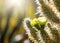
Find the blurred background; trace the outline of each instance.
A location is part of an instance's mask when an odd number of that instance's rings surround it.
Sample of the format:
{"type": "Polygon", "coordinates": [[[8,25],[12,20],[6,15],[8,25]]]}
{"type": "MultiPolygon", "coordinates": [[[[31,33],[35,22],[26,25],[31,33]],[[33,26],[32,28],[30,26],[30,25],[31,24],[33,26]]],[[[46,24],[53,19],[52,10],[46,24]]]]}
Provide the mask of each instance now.
{"type": "Polygon", "coordinates": [[[22,21],[23,23],[24,18],[31,18],[32,19],[36,17],[35,12],[36,14],[36,6],[34,1],[36,0],[0,0],[0,43],[34,43],[32,41],[28,39],[28,35],[26,33],[24,29],[23,25],[22,21]]]}

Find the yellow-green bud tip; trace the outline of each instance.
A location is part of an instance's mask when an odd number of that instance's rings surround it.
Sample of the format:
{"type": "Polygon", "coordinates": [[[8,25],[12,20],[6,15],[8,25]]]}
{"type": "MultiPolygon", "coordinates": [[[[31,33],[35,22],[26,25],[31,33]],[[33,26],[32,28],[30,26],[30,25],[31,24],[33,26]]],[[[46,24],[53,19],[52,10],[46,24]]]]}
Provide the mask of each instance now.
{"type": "Polygon", "coordinates": [[[36,18],[31,21],[31,26],[34,26],[39,23],[39,20],[36,18]]]}
{"type": "Polygon", "coordinates": [[[38,19],[40,23],[40,25],[45,25],[47,21],[47,18],[43,17],[39,17],[38,19]]]}

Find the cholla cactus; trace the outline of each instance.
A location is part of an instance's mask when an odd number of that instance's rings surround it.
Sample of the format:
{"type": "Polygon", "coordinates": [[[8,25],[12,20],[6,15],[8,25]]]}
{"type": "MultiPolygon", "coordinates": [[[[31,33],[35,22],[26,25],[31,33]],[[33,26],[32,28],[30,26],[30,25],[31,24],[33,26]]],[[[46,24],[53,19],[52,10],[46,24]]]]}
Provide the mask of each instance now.
{"type": "MultiPolygon", "coordinates": [[[[39,10],[41,14],[39,15],[38,16],[38,18],[36,18],[32,20],[28,18],[23,20],[25,21],[23,22],[24,24],[25,29],[27,34],[28,34],[29,39],[33,41],[35,43],[60,43],[60,32],[59,34],[60,28],[60,14],[59,16],[60,12],[60,3],[59,5],[60,1],[58,0],[36,0],[38,1],[34,1],[39,4],[38,10],[39,10]],[[39,17],[40,16],[44,16],[43,17],[39,17]],[[46,17],[46,18],[45,19],[45,17],[46,17]]],[[[35,13],[37,14],[39,13],[35,13]]]]}

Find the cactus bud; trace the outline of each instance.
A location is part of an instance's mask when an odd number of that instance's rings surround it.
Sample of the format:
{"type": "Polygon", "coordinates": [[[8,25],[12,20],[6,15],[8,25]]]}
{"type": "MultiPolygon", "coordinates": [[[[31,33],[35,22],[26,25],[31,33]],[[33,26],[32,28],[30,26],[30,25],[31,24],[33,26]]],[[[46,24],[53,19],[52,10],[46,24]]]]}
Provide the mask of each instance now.
{"type": "Polygon", "coordinates": [[[31,21],[31,26],[36,27],[38,29],[42,28],[41,27],[39,23],[39,20],[36,18],[31,21]]]}
{"type": "Polygon", "coordinates": [[[47,21],[48,20],[44,17],[40,17],[38,18],[39,22],[40,25],[45,25],[47,21]]]}

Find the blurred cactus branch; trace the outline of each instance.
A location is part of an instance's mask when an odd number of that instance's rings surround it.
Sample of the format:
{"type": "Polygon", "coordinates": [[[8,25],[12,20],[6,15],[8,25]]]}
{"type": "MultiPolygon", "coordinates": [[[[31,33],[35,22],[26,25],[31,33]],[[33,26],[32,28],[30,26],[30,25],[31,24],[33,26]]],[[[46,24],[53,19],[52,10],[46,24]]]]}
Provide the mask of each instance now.
{"type": "Polygon", "coordinates": [[[0,12],[0,37],[1,35],[1,31],[2,33],[1,28],[2,30],[1,26],[2,18],[2,14],[0,12]]]}
{"type": "Polygon", "coordinates": [[[6,24],[5,29],[3,32],[1,36],[1,43],[4,43],[4,38],[7,32],[9,27],[9,23],[12,11],[11,10],[7,12],[7,20],[6,24]]]}
{"type": "MultiPolygon", "coordinates": [[[[0,38],[1,38],[2,30],[1,29],[2,29],[1,25],[2,19],[2,14],[0,14],[0,38]]],[[[1,39],[0,39],[0,43],[1,43],[1,39]]]]}
{"type": "Polygon", "coordinates": [[[9,36],[9,43],[10,43],[14,33],[16,32],[14,31],[17,31],[20,27],[22,23],[24,16],[23,17],[19,17],[18,22],[17,20],[18,23],[17,24],[13,29],[13,30],[9,36]]]}

